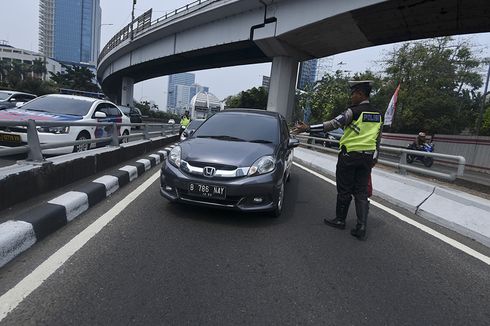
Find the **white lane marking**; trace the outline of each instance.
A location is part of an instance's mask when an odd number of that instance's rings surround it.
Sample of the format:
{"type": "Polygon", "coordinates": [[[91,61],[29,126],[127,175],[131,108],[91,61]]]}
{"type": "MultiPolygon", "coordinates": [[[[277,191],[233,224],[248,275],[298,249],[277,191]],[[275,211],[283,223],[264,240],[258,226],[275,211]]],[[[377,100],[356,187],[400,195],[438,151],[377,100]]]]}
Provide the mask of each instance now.
{"type": "Polygon", "coordinates": [[[49,203],[64,206],[66,210],[66,216],[68,223],[74,219],[79,215],[88,209],[89,207],[88,195],[86,193],[75,191],[70,191],[47,202],[49,203]]]}
{"type": "Polygon", "coordinates": [[[36,241],[36,236],[32,224],[22,221],[8,221],[0,224],[0,268],[17,256],[17,255],[31,247],[36,241]]]}
{"type": "Polygon", "coordinates": [[[137,178],[138,176],[138,172],[136,167],[127,165],[123,167],[118,170],[129,172],[129,180],[130,182],[137,178]]]}
{"type": "Polygon", "coordinates": [[[137,160],[136,162],[141,163],[145,165],[145,171],[149,170],[151,167],[151,161],[147,159],[139,159],[141,160],[137,160]]]}
{"type": "Polygon", "coordinates": [[[155,154],[152,154],[148,156],[151,157],[155,159],[156,161],[157,166],[160,162],[160,155],[155,154]]]}
{"type": "Polygon", "coordinates": [[[142,184],[89,226],[52,255],[10,290],[0,297],[0,321],[4,319],[8,313],[18,306],[26,297],[36,289],[72,256],[109,223],[130,204],[159,178],[160,171],[158,171],[142,184]]]}
{"type": "MultiPolygon", "coordinates": [[[[383,210],[397,218],[433,236],[455,248],[460,250],[465,253],[489,265],[490,265],[490,257],[487,256],[457,241],[438,232],[396,211],[377,202],[373,200],[369,200],[373,205],[383,210]]],[[[314,171],[295,162],[293,164],[310,173],[333,185],[337,185],[335,182],[320,174],[314,171]]]]}
{"type": "Polygon", "coordinates": [[[93,182],[102,184],[105,186],[106,190],[106,197],[110,196],[113,193],[119,189],[119,179],[116,177],[108,175],[105,175],[101,177],[94,180],[93,181],[93,182]]]}

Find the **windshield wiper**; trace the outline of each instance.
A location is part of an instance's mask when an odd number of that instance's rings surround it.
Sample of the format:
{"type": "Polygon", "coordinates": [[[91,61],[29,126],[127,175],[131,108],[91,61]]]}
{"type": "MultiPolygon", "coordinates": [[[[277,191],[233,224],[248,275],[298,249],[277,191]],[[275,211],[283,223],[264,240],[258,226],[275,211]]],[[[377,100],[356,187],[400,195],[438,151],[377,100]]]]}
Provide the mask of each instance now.
{"type": "Polygon", "coordinates": [[[238,141],[246,141],[240,138],[235,137],[226,135],[218,135],[214,136],[208,135],[210,136],[197,136],[197,138],[209,138],[221,140],[238,141]]]}
{"type": "Polygon", "coordinates": [[[255,139],[257,140],[251,140],[247,142],[255,143],[259,143],[268,144],[273,142],[271,141],[259,139],[255,139]]]}

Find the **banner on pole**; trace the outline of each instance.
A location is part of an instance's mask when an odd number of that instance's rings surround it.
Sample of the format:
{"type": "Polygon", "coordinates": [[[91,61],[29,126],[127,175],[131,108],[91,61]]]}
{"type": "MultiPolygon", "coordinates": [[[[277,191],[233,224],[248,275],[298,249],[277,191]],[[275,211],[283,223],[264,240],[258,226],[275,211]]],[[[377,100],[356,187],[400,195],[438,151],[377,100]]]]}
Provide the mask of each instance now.
{"type": "Polygon", "coordinates": [[[400,83],[396,89],[390,101],[384,116],[384,125],[388,125],[391,126],[395,112],[396,112],[397,98],[400,87],[400,83]]]}

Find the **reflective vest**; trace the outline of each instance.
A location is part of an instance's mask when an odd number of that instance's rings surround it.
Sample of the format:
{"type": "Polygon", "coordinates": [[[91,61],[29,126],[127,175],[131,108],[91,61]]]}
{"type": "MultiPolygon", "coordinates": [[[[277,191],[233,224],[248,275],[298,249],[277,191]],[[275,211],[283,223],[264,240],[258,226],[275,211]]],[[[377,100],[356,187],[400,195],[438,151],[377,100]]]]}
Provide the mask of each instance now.
{"type": "Polygon", "coordinates": [[[344,146],[347,152],[358,151],[372,151],[376,150],[376,146],[378,135],[382,126],[382,118],[380,112],[362,112],[357,120],[352,122],[345,127],[343,136],[341,138],[340,143],[341,147],[344,146]]]}
{"type": "Polygon", "coordinates": [[[181,126],[188,127],[186,126],[190,123],[190,119],[185,116],[181,119],[180,124],[181,126]]]}

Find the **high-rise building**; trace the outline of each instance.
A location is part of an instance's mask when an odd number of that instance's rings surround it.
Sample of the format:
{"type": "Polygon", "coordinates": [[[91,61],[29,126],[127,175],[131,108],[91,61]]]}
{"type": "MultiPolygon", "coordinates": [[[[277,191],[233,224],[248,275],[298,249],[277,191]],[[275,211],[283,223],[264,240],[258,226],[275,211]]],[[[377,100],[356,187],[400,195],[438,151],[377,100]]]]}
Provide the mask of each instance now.
{"type": "Polygon", "coordinates": [[[316,80],[318,61],[318,59],[311,59],[313,60],[304,61],[300,63],[299,76],[297,86],[298,89],[304,90],[307,85],[313,86],[316,80]]]}
{"type": "Polygon", "coordinates": [[[39,9],[39,42],[40,52],[45,55],[61,62],[76,63],[86,63],[95,64],[100,50],[100,37],[101,13],[100,0],[40,0],[39,9]]]}
{"type": "Polygon", "coordinates": [[[175,74],[169,76],[168,88],[167,103],[167,108],[173,108],[171,109],[179,108],[188,107],[190,102],[191,97],[190,96],[191,92],[190,87],[195,84],[195,74],[191,73],[181,73],[175,74]],[[186,86],[184,87],[177,87],[179,86],[186,86]]]}

